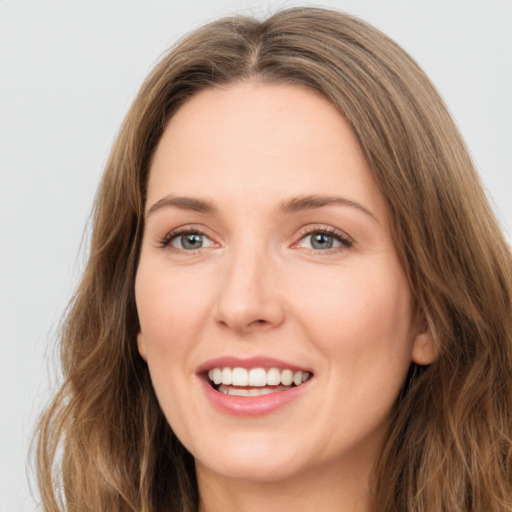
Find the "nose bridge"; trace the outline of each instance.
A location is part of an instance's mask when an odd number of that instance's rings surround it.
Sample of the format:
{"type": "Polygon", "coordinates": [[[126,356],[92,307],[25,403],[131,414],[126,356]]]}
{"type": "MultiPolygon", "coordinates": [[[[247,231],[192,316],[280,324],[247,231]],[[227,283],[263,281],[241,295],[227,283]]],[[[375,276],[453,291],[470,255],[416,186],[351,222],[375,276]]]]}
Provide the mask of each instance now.
{"type": "Polygon", "coordinates": [[[242,241],[233,245],[228,252],[229,256],[226,260],[220,281],[216,309],[217,320],[223,324],[237,331],[246,331],[264,327],[278,326],[284,319],[284,309],[276,283],[278,271],[276,262],[272,258],[268,249],[265,245],[256,243],[248,236],[242,241]]]}

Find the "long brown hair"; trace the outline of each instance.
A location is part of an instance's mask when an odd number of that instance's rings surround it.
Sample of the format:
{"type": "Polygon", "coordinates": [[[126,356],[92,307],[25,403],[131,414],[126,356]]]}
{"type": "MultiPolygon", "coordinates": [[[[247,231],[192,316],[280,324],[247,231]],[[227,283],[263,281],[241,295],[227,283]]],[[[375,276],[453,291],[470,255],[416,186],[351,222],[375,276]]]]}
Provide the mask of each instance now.
{"type": "Polygon", "coordinates": [[[428,367],[412,367],[396,408],[389,437],[375,466],[371,483],[370,510],[382,512],[473,511],[512,512],[512,273],[511,256],[463,142],[439,95],[423,72],[405,52],[383,34],[359,20],[338,12],[315,8],[298,8],[282,11],[262,22],[247,17],[226,18],[201,28],[175,46],[146,79],[125,120],[108,161],[95,206],[94,224],[88,265],[72,303],[62,333],[62,362],[66,381],[40,422],[38,451],[39,481],[44,509],[51,511],[195,511],[198,497],[192,457],[177,440],[158,407],[146,366],[136,350],[138,322],[134,298],[134,280],[141,237],[145,190],[151,156],[171,115],[200,89],[246,80],[289,83],[317,90],[326,97],[352,125],[389,208],[395,242],[419,310],[438,347],[438,359],[428,367]]]}

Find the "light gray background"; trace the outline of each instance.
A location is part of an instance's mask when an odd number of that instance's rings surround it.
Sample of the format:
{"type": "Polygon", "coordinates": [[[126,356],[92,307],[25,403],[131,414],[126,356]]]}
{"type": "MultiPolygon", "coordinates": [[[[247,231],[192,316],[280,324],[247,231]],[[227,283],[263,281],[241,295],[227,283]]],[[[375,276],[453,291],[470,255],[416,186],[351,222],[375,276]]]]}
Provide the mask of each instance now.
{"type": "MultiPolygon", "coordinates": [[[[29,442],[36,417],[55,388],[58,376],[54,346],[59,320],[77,282],[84,261],[80,246],[100,174],[123,116],[147,72],[172,42],[202,23],[235,12],[262,16],[297,2],[240,0],[188,0],[178,3],[171,0],[0,0],[0,473],[0,512],[23,512],[32,510],[36,502],[30,495],[27,476],[29,442]]],[[[315,4],[336,7],[365,18],[403,45],[422,65],[442,93],[467,141],[507,233],[512,227],[511,174],[512,142],[512,0],[333,0],[315,4]]]]}

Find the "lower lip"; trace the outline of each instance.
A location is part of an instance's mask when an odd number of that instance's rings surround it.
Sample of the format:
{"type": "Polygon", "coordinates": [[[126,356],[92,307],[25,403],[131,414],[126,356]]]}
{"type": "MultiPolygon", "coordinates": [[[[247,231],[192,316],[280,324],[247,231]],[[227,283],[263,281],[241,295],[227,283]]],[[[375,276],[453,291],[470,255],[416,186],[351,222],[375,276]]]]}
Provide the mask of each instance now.
{"type": "Polygon", "coordinates": [[[212,387],[208,381],[201,377],[200,378],[205,394],[215,407],[222,412],[238,416],[260,416],[272,413],[277,410],[300,397],[309,387],[311,379],[300,385],[284,391],[279,391],[264,395],[250,397],[229,395],[221,393],[212,387]]]}

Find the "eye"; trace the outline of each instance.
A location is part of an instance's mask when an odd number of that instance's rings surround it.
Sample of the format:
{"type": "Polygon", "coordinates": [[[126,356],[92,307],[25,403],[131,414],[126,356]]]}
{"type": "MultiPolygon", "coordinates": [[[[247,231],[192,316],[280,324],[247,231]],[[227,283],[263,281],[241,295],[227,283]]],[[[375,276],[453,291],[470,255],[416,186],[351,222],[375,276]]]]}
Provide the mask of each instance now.
{"type": "Polygon", "coordinates": [[[204,248],[213,246],[214,242],[206,235],[198,231],[194,231],[190,230],[186,231],[178,231],[174,230],[167,235],[164,239],[160,241],[159,246],[164,247],[169,246],[175,249],[188,252],[204,248]]]}
{"type": "Polygon", "coordinates": [[[189,250],[193,250],[197,249],[202,248],[205,242],[205,235],[198,233],[188,233],[177,236],[171,241],[171,245],[179,249],[189,250]]]}
{"type": "Polygon", "coordinates": [[[351,240],[337,231],[325,230],[314,230],[303,236],[295,246],[308,249],[312,249],[316,251],[327,251],[331,249],[343,249],[352,247],[353,244],[351,240]]]}

